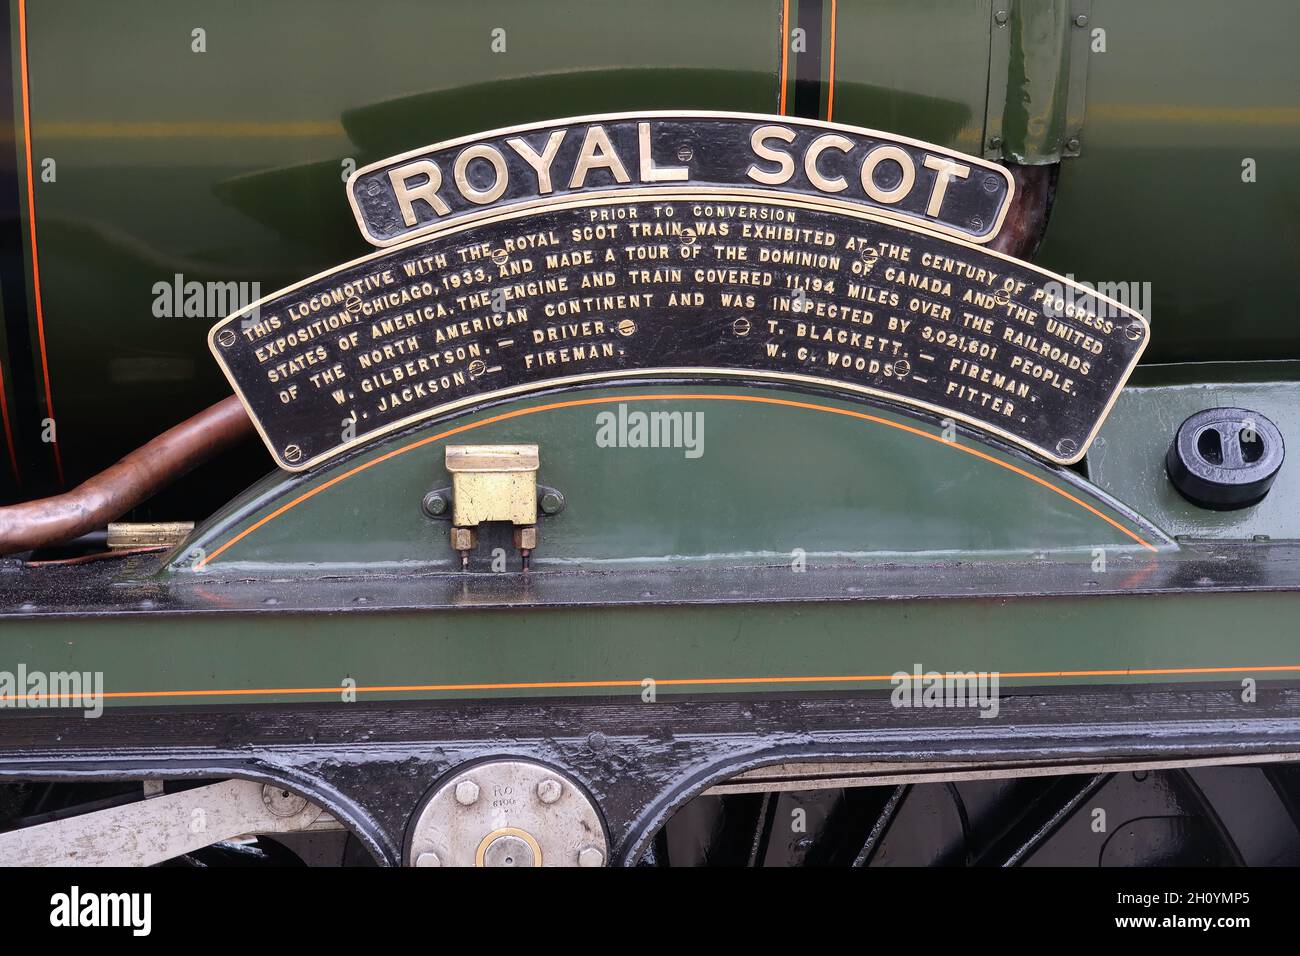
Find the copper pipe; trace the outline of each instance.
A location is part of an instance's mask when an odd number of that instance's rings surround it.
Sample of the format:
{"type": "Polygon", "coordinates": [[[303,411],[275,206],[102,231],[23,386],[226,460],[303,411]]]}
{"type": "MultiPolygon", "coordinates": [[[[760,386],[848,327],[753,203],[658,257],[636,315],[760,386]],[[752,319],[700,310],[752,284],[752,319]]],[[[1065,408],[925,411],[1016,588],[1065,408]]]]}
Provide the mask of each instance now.
{"type": "Polygon", "coordinates": [[[1010,208],[997,237],[988,244],[990,248],[1023,260],[1032,260],[1044,237],[1055,195],[1059,164],[1025,165],[1007,164],[1016,184],[1015,194],[1010,208]]]}
{"type": "Polygon", "coordinates": [[[0,555],[30,550],[67,540],[104,526],[203,463],[254,432],[252,421],[236,397],[231,396],[172,428],[65,494],[0,508],[0,555]]]}

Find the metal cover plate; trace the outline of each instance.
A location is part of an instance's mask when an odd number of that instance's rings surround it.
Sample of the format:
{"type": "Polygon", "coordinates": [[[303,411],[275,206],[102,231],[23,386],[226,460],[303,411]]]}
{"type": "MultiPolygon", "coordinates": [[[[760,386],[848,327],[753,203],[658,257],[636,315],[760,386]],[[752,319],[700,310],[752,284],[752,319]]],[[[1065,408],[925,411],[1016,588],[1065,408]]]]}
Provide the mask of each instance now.
{"type": "Polygon", "coordinates": [[[572,778],[555,769],[530,760],[502,759],[473,764],[448,775],[428,796],[409,827],[405,855],[408,863],[415,866],[528,867],[605,866],[609,851],[604,825],[594,802],[572,778]]]}
{"type": "Polygon", "coordinates": [[[735,195],[741,198],[791,195],[816,200],[834,208],[865,208],[981,244],[996,237],[1015,191],[1011,172],[996,163],[895,134],[792,117],[712,112],[676,111],[578,117],[487,132],[425,147],[359,169],[348,179],[348,196],[363,235],[374,245],[389,246],[456,222],[470,221],[575,195],[593,199],[650,189],[735,195]]]}
{"type": "Polygon", "coordinates": [[[1150,328],[1141,315],[1067,279],[990,250],[859,210],[834,212],[802,200],[673,195],[566,200],[458,227],[353,261],[265,298],[213,327],[209,345],[281,467],[300,471],[367,440],[428,417],[488,399],[560,385],[659,376],[808,383],[889,399],[961,421],[1065,465],[1081,458],[1148,341],[1150,328]]]}

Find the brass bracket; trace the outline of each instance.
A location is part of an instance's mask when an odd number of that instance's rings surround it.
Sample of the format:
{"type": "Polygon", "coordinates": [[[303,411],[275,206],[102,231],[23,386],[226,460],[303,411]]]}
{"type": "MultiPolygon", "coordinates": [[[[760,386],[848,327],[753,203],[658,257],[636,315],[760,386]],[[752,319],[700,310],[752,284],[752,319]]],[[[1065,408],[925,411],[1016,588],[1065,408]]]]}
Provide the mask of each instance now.
{"type": "Polygon", "coordinates": [[[527,571],[530,553],[537,545],[538,484],[539,454],[537,445],[447,445],[445,456],[446,469],[452,476],[451,512],[452,526],[450,536],[452,545],[461,555],[463,568],[468,566],[469,555],[477,543],[476,527],[486,522],[508,522],[514,526],[514,544],[521,554],[523,568],[527,571]]]}

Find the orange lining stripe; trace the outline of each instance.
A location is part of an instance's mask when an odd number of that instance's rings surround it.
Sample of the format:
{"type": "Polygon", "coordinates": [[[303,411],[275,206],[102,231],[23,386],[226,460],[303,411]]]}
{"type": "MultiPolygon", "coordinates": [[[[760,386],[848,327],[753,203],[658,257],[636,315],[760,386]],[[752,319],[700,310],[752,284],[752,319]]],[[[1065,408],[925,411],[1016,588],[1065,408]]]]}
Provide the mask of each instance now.
{"type": "Polygon", "coordinates": [[[837,0],[830,0],[831,21],[830,26],[829,57],[828,84],[828,91],[826,117],[827,122],[832,121],[833,113],[833,104],[836,68],[836,36],[837,14],[837,0]]]}
{"type": "Polygon", "coordinates": [[[20,488],[22,483],[15,450],[8,409],[3,371],[3,365],[0,363],[0,416],[3,420],[3,425],[8,452],[14,477],[20,488]]]}
{"type": "MultiPolygon", "coordinates": [[[[644,687],[642,678],[626,680],[398,685],[357,687],[225,689],[168,691],[104,692],[102,698],[197,697],[289,695],[337,695],[346,690],[358,693],[480,691],[488,690],[561,689],[644,687]]],[[[1300,665],[1267,665],[1255,667],[1244,666],[1053,671],[999,672],[999,678],[1057,678],[1283,672],[1300,672],[1300,665]]],[[[874,675],[700,678],[656,679],[657,686],[795,684],[846,682],[860,683],[894,681],[897,675],[874,675]]],[[[21,700],[33,701],[65,698],[69,695],[34,694],[23,696],[0,695],[0,703],[8,704],[21,700]]]]}
{"type": "Polygon", "coordinates": [[[782,13],[780,27],[781,55],[779,80],[780,84],[779,99],[779,115],[786,115],[787,107],[788,50],[790,39],[788,34],[789,14],[789,0],[783,0],[782,13]]]}
{"type": "MultiPolygon", "coordinates": [[[[26,172],[33,281],[33,296],[36,314],[39,346],[44,385],[44,392],[47,415],[54,422],[56,417],[53,404],[47,356],[38,260],[30,115],[25,0],[19,0],[19,36],[24,134],[26,158],[26,172]]],[[[65,483],[56,422],[53,438],[51,442],[57,477],[60,484],[65,483]]]]}
{"type": "Polygon", "coordinates": [[[1157,548],[1123,525],[1076,496],[1033,474],[976,449],[945,440],[924,430],[865,413],[791,400],[754,396],[719,394],[665,394],[616,396],[572,400],[519,409],[456,427],[416,441],[357,466],[311,489],[255,522],[196,563],[195,568],[201,568],[246,536],[304,501],[362,471],[417,448],[467,431],[503,421],[551,410],[611,403],[643,401],[734,401],[789,407],[836,414],[888,426],[945,445],[989,462],[1030,480],[1076,504],[1109,524],[1150,551],[1155,552],[1157,548]]]}

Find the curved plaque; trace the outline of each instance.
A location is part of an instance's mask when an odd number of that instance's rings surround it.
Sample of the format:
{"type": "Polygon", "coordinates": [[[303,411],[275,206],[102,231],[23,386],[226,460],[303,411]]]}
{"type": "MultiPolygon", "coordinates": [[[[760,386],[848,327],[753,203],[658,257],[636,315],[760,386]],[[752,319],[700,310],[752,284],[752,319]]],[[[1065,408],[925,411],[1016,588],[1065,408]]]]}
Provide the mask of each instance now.
{"type": "Polygon", "coordinates": [[[809,383],[885,398],[954,418],[1063,464],[1080,460],[1147,342],[1150,329],[1141,315],[1065,279],[995,252],[864,211],[833,212],[807,201],[676,194],[563,201],[458,227],[353,261],[276,293],[215,325],[209,345],[281,467],[300,471],[357,444],[427,417],[489,398],[555,385],[634,377],[693,375],[809,383]]]}
{"type": "Polygon", "coordinates": [[[865,208],[981,244],[997,236],[1015,191],[1009,170],[986,160],[890,133],[785,116],[679,111],[578,117],[487,132],[425,147],[359,169],[349,178],[347,192],[362,233],[373,245],[389,246],[449,225],[578,195],[591,199],[643,191],[728,194],[748,198],[797,196],[836,208],[865,208]]]}

